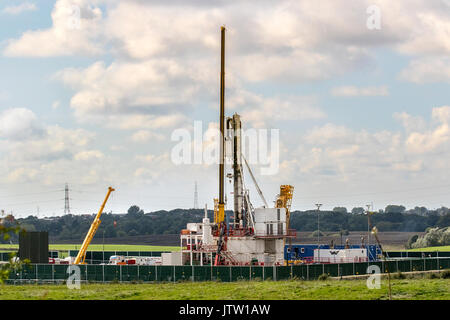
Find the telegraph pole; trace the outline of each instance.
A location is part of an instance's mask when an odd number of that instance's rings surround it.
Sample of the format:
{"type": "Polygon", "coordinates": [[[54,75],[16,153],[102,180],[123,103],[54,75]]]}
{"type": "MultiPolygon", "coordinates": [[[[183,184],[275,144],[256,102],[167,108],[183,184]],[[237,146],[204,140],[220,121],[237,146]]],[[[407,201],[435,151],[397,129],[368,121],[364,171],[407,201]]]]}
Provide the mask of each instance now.
{"type": "Polygon", "coordinates": [[[195,181],[194,199],[194,209],[198,209],[198,192],[197,181],[195,181]]]}
{"type": "Polygon", "coordinates": [[[369,204],[365,206],[367,207],[368,226],[368,234],[367,244],[369,247],[370,243],[370,216],[371,212],[370,211],[370,207],[371,205],[369,204]]]}

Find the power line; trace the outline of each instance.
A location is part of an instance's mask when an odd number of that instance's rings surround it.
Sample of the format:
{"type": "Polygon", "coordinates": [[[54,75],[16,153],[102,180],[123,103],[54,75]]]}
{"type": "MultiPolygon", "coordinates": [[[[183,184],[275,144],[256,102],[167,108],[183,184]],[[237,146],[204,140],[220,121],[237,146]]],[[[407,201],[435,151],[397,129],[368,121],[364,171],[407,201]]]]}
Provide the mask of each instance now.
{"type": "Polygon", "coordinates": [[[64,213],[66,214],[70,214],[70,210],[69,195],[69,188],[67,182],[65,185],[65,204],[64,213]]]}

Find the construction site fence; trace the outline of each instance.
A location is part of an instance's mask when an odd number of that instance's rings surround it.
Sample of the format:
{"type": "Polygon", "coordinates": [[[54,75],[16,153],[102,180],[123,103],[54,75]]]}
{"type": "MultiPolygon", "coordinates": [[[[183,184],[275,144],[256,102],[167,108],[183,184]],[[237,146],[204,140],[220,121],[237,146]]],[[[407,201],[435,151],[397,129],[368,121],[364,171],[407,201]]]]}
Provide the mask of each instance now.
{"type": "MultiPolygon", "coordinates": [[[[109,262],[110,257],[115,255],[126,256],[156,257],[160,257],[162,253],[170,251],[86,251],[86,257],[85,262],[88,264],[100,264],[109,262]]],[[[11,253],[18,256],[18,252],[14,251],[8,252],[0,252],[0,261],[9,261],[11,253]]],[[[49,251],[49,258],[63,258],[61,251],[49,251]]],[[[72,257],[76,257],[79,251],[77,250],[69,250],[68,255],[72,257]]]]}
{"type": "MultiPolygon", "coordinates": [[[[111,256],[117,255],[124,256],[137,256],[156,257],[160,257],[162,253],[170,251],[86,251],[86,258],[85,262],[88,264],[98,264],[107,263],[111,256]]],[[[442,252],[437,251],[431,252],[419,252],[397,251],[387,252],[387,257],[391,259],[400,258],[441,258],[450,257],[450,251],[442,252]]],[[[12,253],[18,256],[18,252],[12,251],[7,252],[0,252],[0,261],[9,261],[10,255],[12,253]]],[[[60,251],[49,251],[49,258],[59,258],[63,257],[60,251]]],[[[68,255],[72,257],[76,257],[78,253],[78,250],[69,250],[68,255]]]]}
{"type": "MultiPolygon", "coordinates": [[[[86,257],[85,262],[88,264],[96,264],[107,263],[111,256],[124,256],[147,257],[160,257],[162,253],[168,252],[170,251],[86,251],[86,257]]],[[[77,257],[78,251],[76,250],[69,250],[69,256],[73,257],[77,257]]]]}
{"type": "Polygon", "coordinates": [[[442,257],[450,257],[450,252],[448,251],[442,252],[444,251],[437,251],[421,252],[395,251],[390,251],[386,252],[388,257],[391,258],[428,258],[433,257],[431,258],[442,257]]]}
{"type": "MultiPolygon", "coordinates": [[[[87,251],[86,256],[86,263],[91,264],[96,264],[107,263],[111,256],[115,255],[128,256],[148,256],[159,257],[164,252],[169,252],[167,251],[87,251]]],[[[387,253],[388,258],[434,258],[438,257],[442,258],[446,257],[450,257],[450,252],[442,252],[437,251],[433,252],[419,252],[397,251],[391,251],[387,253]]],[[[49,251],[49,258],[62,258],[60,252],[56,251],[49,251]]],[[[0,261],[8,261],[10,252],[0,252],[0,261]]],[[[78,250],[69,250],[67,255],[74,257],[78,254],[78,250]]]]}
{"type": "MultiPolygon", "coordinates": [[[[0,261],[9,261],[11,255],[16,256],[18,256],[18,252],[16,251],[10,251],[8,252],[0,252],[0,261]]],[[[57,251],[49,251],[49,258],[58,258],[59,256],[59,252],[57,251]]]]}
{"type": "MultiPolygon", "coordinates": [[[[304,280],[316,280],[323,274],[334,277],[371,274],[368,268],[373,265],[378,266],[381,273],[387,273],[438,270],[450,269],[450,258],[427,258],[425,259],[400,259],[384,261],[360,263],[330,264],[319,264],[284,266],[153,266],[131,265],[79,265],[81,283],[91,283],[102,282],[106,283],[117,282],[154,282],[209,281],[232,282],[242,280],[271,280],[275,281],[299,279],[304,280]]],[[[65,283],[73,271],[69,269],[70,265],[40,264],[26,265],[20,270],[11,271],[9,278],[6,282],[10,284],[39,283],[65,283]]]]}

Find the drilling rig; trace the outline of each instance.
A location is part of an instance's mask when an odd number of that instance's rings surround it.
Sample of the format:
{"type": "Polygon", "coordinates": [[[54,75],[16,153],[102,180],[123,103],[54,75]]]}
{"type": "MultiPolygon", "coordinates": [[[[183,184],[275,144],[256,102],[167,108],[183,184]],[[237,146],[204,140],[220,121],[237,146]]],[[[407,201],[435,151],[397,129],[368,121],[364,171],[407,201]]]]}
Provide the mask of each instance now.
{"type": "Polygon", "coordinates": [[[269,208],[265,198],[246,159],[242,153],[242,124],[240,115],[236,113],[231,117],[225,118],[225,27],[221,27],[221,57],[220,80],[220,104],[219,123],[220,131],[219,190],[218,198],[214,199],[214,220],[211,224],[206,213],[202,223],[191,223],[181,232],[181,243],[182,251],[181,264],[189,264],[240,265],[256,264],[261,265],[282,265],[284,261],[284,250],[285,240],[296,236],[295,230],[289,229],[290,210],[294,188],[288,185],[282,186],[274,208],[269,208]],[[250,200],[249,191],[245,184],[244,175],[244,167],[248,173],[264,205],[263,207],[255,208],[250,200]],[[233,214],[227,216],[225,212],[226,201],[225,192],[225,176],[233,182],[233,214]],[[232,156],[232,171],[226,174],[225,162],[226,146],[231,146],[232,156]]]}

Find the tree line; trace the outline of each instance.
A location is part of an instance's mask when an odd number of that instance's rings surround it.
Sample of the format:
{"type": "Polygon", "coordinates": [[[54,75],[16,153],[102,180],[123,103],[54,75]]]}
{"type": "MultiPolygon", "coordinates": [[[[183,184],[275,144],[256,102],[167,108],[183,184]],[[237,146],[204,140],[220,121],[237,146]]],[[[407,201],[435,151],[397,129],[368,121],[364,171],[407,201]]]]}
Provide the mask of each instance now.
{"type": "MultiPolygon", "coordinates": [[[[169,211],[161,211],[146,213],[137,206],[131,206],[126,214],[118,214],[104,213],[101,217],[101,222],[96,237],[117,238],[128,236],[170,234],[177,234],[191,222],[201,222],[205,211],[201,209],[177,209],[169,211]]],[[[376,226],[379,231],[393,231],[424,232],[427,228],[434,227],[444,228],[450,225],[450,211],[445,208],[434,210],[428,210],[417,207],[411,210],[407,210],[402,206],[389,206],[384,210],[378,211],[370,215],[372,226],[376,226]]],[[[363,208],[354,208],[349,211],[341,206],[329,211],[319,211],[315,210],[303,211],[295,211],[291,213],[290,228],[300,231],[317,231],[318,214],[320,221],[320,231],[365,231],[368,227],[368,219],[363,208]]],[[[34,216],[30,216],[16,220],[23,229],[30,231],[48,231],[50,237],[56,240],[79,240],[84,238],[96,214],[84,215],[73,215],[69,214],[64,216],[40,219],[34,216]]],[[[208,210],[208,216],[212,220],[213,212],[208,210]]]]}

